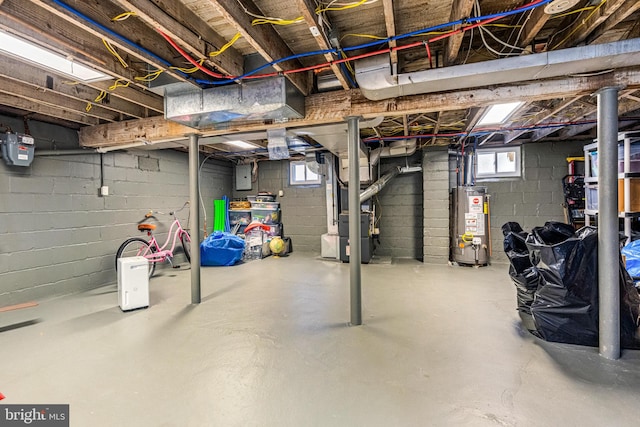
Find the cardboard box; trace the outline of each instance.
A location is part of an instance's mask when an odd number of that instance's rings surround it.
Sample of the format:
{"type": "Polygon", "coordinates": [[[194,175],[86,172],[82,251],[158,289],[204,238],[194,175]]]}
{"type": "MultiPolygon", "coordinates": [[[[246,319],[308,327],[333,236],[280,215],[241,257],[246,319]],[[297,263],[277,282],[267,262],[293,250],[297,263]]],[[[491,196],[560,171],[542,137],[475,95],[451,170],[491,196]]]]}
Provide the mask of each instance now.
{"type": "MultiPolygon", "coordinates": [[[[630,212],[636,212],[640,211],[640,179],[630,179],[630,185],[631,190],[630,193],[630,197],[631,207],[630,212]]],[[[623,213],[624,209],[624,180],[619,178],[618,183],[618,211],[623,213]]]]}

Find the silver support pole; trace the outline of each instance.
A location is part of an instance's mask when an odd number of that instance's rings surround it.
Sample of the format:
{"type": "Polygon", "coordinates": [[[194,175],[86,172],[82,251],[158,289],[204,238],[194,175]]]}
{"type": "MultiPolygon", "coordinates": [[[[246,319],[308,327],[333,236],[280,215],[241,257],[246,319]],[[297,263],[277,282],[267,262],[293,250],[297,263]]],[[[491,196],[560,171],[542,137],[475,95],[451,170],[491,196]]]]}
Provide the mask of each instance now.
{"type": "Polygon", "coordinates": [[[360,140],[359,133],[359,117],[351,116],[347,117],[348,127],[348,153],[349,175],[348,197],[349,219],[349,244],[350,252],[349,256],[350,272],[350,280],[351,326],[362,325],[361,291],[361,246],[360,207],[359,144],[360,140]]]}
{"type": "Polygon", "coordinates": [[[190,230],[191,238],[191,243],[190,247],[191,255],[191,304],[199,304],[201,301],[201,286],[200,281],[201,277],[200,264],[200,226],[199,203],[198,191],[199,185],[198,175],[199,161],[198,135],[194,134],[189,134],[189,176],[190,198],[190,220],[192,225],[190,230]]]}
{"type": "Polygon", "coordinates": [[[599,297],[599,349],[600,355],[608,359],[618,359],[620,354],[619,272],[618,205],[617,179],[618,171],[618,152],[617,148],[618,118],[618,87],[606,87],[597,92],[597,124],[599,181],[598,202],[599,209],[598,228],[598,275],[599,297]]]}

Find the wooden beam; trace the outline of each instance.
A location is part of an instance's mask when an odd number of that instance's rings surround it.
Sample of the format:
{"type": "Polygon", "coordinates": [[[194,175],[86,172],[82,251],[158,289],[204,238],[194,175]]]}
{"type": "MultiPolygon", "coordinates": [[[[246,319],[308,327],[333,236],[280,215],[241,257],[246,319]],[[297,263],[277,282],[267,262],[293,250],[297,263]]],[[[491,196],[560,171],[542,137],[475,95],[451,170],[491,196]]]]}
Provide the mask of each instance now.
{"type": "MultiPolygon", "coordinates": [[[[176,55],[175,51],[169,48],[166,43],[160,43],[161,37],[157,33],[150,31],[148,27],[138,20],[129,20],[121,22],[113,22],[111,19],[123,11],[108,2],[96,0],[89,0],[77,1],[73,3],[73,8],[109,30],[125,37],[129,35],[135,35],[135,42],[146,49],[146,51],[134,47],[107,31],[92,24],[61,7],[44,0],[32,0],[28,3],[39,7],[46,13],[59,17],[81,30],[90,34],[100,40],[104,39],[108,41],[115,47],[119,48],[122,56],[126,56],[123,52],[127,53],[132,59],[146,63],[157,69],[162,69],[167,74],[180,81],[190,81],[183,74],[166,66],[176,55]]],[[[111,62],[118,61],[112,57],[111,62]]]]}
{"type": "Polygon", "coordinates": [[[177,43],[185,48],[199,59],[206,59],[206,63],[215,66],[223,73],[231,75],[239,75],[243,73],[243,56],[231,46],[221,53],[213,57],[207,55],[212,51],[217,51],[228,42],[218,34],[206,23],[182,3],[177,1],[167,2],[159,2],[161,6],[147,0],[112,0],[124,10],[135,12],[137,18],[142,20],[148,25],[155,30],[159,29],[168,35],[177,43]],[[173,18],[174,17],[182,17],[181,21],[173,18]],[[193,30],[187,29],[186,25],[190,26],[193,30]]]}
{"type": "MultiPolygon", "coordinates": [[[[365,98],[359,90],[339,91],[311,95],[305,98],[306,117],[299,119],[292,119],[285,126],[289,128],[343,122],[346,116],[361,116],[366,119],[390,115],[414,114],[488,106],[494,103],[496,99],[506,102],[521,100],[535,101],[591,94],[603,86],[616,85],[624,85],[636,88],[640,87],[640,70],[626,70],[615,71],[605,75],[586,77],[569,77],[558,80],[545,80],[516,84],[410,96],[378,101],[372,101],[365,98]]],[[[82,146],[95,147],[120,145],[139,140],[144,134],[147,141],[166,141],[181,139],[193,129],[159,118],[152,118],[109,124],[81,129],[80,139],[82,146]]],[[[282,127],[283,123],[239,123],[229,122],[218,128],[197,131],[203,136],[227,135],[242,132],[250,132],[282,127]]]]}
{"type": "MultiPolygon", "coordinates": [[[[137,86],[121,87],[114,89],[110,89],[113,84],[113,81],[89,82],[86,85],[99,91],[104,90],[109,92],[112,98],[117,97],[121,99],[140,106],[153,112],[160,113],[164,113],[164,101],[162,97],[148,90],[140,90],[137,86]]],[[[149,115],[144,116],[148,117],[149,115]]]]}
{"type": "Polygon", "coordinates": [[[122,68],[120,64],[116,65],[113,60],[100,41],[87,34],[83,34],[60,18],[45,13],[33,7],[26,8],[27,2],[12,0],[6,0],[0,10],[0,27],[10,33],[45,47],[66,57],[109,75],[131,81],[135,84],[144,87],[141,83],[134,82],[135,70],[122,68]],[[49,28],[48,32],[43,32],[41,28],[49,28]]]}
{"type": "Polygon", "coordinates": [[[435,125],[432,134],[433,132],[434,136],[431,138],[431,144],[434,145],[436,144],[436,139],[438,138],[434,135],[439,134],[438,133],[441,125],[441,120],[442,112],[438,112],[437,115],[437,121],[435,125]]]}
{"type": "Polygon", "coordinates": [[[609,0],[599,4],[595,10],[585,12],[589,18],[581,19],[576,20],[572,26],[568,28],[566,32],[559,35],[562,38],[560,42],[551,48],[554,50],[575,46],[586,39],[598,26],[602,24],[614,14],[623,4],[626,0],[609,0]]]}
{"type": "MultiPolygon", "coordinates": [[[[464,36],[464,32],[455,34],[448,38],[445,50],[445,65],[455,65],[457,58],[464,36]]],[[[454,0],[453,2],[449,21],[452,22],[469,17],[471,13],[475,0],[454,0]]],[[[461,25],[455,25],[452,29],[457,30],[461,28],[461,25]]]]}
{"type": "Polygon", "coordinates": [[[91,108],[86,112],[87,101],[82,101],[72,98],[41,88],[25,84],[15,80],[0,78],[0,93],[3,93],[35,102],[55,108],[59,108],[59,106],[64,106],[66,110],[75,112],[77,114],[85,116],[92,117],[111,122],[116,121],[120,117],[118,113],[104,109],[93,102],[91,108]]]}
{"type": "MultiPolygon", "coordinates": [[[[319,28],[320,26],[317,21],[317,16],[315,12],[315,4],[310,0],[294,0],[295,4],[300,11],[316,42],[320,49],[323,50],[331,49],[332,47],[327,41],[323,33],[319,28]]],[[[327,62],[331,63],[331,69],[344,89],[347,90],[351,88],[340,66],[332,63],[336,58],[331,54],[328,53],[323,55],[327,62]]],[[[326,15],[323,19],[329,19],[326,15]]]]}
{"type": "Polygon", "coordinates": [[[605,33],[613,28],[632,14],[640,9],[640,1],[636,0],[637,1],[626,2],[617,10],[600,26],[587,38],[587,44],[590,44],[594,42],[605,33]]]}
{"type": "MultiPolygon", "coordinates": [[[[544,124],[544,122],[552,118],[573,104],[577,101],[582,98],[582,96],[578,96],[567,100],[563,102],[555,108],[549,112],[545,112],[536,115],[533,119],[534,125],[539,125],[544,124]]],[[[504,143],[507,144],[521,136],[530,131],[522,130],[518,131],[510,132],[505,135],[504,143]]],[[[554,132],[558,129],[542,129],[542,131],[548,131],[547,135],[554,132]]]]}
{"type": "MultiPolygon", "coordinates": [[[[574,136],[587,131],[596,127],[597,123],[591,123],[582,125],[570,126],[562,129],[560,133],[560,137],[570,138],[574,136]]],[[[635,89],[620,91],[619,97],[621,101],[618,106],[618,116],[625,114],[638,108],[638,106],[634,101],[624,102],[622,100],[625,96],[625,95],[633,93],[635,89]]],[[[586,120],[597,120],[597,106],[583,119],[586,120]]]]}
{"type": "Polygon", "coordinates": [[[639,103],[640,103],[640,97],[635,96],[630,94],[626,94],[622,96],[624,97],[635,101],[639,103]]]}
{"type": "MultiPolygon", "coordinates": [[[[232,0],[223,1],[209,0],[214,9],[218,11],[230,25],[234,27],[255,50],[268,62],[291,56],[292,52],[276,32],[270,25],[259,25],[253,26],[251,23],[251,18],[242,8],[239,2],[232,0]]],[[[304,95],[309,95],[311,84],[308,73],[291,73],[286,76],[304,95]]],[[[302,64],[296,59],[286,61],[273,65],[274,69],[281,72],[301,68],[302,64]]],[[[243,0],[242,3],[246,9],[253,13],[261,14],[260,10],[249,0],[243,0]]]]}
{"type": "Polygon", "coordinates": [[[113,58],[108,54],[100,41],[88,35],[84,38],[78,30],[69,26],[66,22],[54,16],[39,14],[28,14],[31,12],[24,8],[25,2],[12,3],[13,0],[9,0],[3,4],[8,8],[0,7],[0,27],[27,40],[46,47],[53,51],[64,55],[104,73],[126,81],[130,83],[130,87],[119,87],[114,91],[108,90],[114,81],[106,81],[87,83],[86,85],[98,90],[106,90],[115,96],[156,112],[163,113],[164,109],[163,99],[159,96],[146,90],[146,86],[134,80],[135,70],[123,68],[113,62],[113,58]],[[50,28],[53,30],[45,34],[40,28],[50,28]]]}
{"type": "Polygon", "coordinates": [[[528,12],[528,17],[524,24],[520,38],[517,42],[517,45],[523,48],[531,43],[549,19],[551,17],[544,12],[544,7],[540,6],[528,12]]]}
{"type": "Polygon", "coordinates": [[[0,93],[0,105],[5,105],[27,111],[51,117],[85,125],[99,125],[99,119],[94,117],[84,116],[69,110],[62,106],[58,107],[53,107],[29,100],[2,93],[0,93]]]}
{"type": "Polygon", "coordinates": [[[89,102],[98,107],[118,113],[122,113],[129,118],[145,118],[145,108],[125,101],[116,97],[110,97],[109,102],[101,103],[95,103],[95,99],[100,93],[100,91],[82,84],[69,84],[65,82],[69,79],[43,70],[12,58],[0,55],[0,78],[14,81],[18,83],[23,83],[32,86],[42,92],[47,92],[67,97],[76,101],[81,101],[85,104],[89,102]]]}
{"type": "MultiPolygon", "coordinates": [[[[395,19],[395,14],[392,0],[383,0],[383,10],[387,35],[387,37],[391,38],[396,36],[395,19]]],[[[390,58],[393,72],[397,74],[397,68],[398,58],[397,51],[392,50],[390,54],[390,58]]],[[[394,49],[397,45],[397,41],[393,40],[388,43],[390,49],[394,49]]]]}

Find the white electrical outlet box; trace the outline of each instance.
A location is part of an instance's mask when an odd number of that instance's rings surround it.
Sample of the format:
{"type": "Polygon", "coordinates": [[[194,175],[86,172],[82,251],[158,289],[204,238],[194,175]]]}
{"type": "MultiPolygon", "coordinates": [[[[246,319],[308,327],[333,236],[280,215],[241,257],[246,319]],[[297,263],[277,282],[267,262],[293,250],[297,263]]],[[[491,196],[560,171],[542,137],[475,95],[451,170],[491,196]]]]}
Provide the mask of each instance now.
{"type": "Polygon", "coordinates": [[[103,196],[108,196],[109,194],[109,187],[107,186],[102,186],[100,189],[100,195],[103,196]]]}

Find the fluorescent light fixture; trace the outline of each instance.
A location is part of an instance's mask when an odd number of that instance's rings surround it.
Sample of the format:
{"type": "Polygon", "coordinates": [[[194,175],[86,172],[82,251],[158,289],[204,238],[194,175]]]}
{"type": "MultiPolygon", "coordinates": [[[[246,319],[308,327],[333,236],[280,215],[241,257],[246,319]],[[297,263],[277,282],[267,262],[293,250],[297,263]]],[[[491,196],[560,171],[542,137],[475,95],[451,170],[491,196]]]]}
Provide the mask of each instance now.
{"type": "Polygon", "coordinates": [[[231,145],[238,148],[245,149],[253,149],[258,148],[253,144],[249,143],[245,141],[239,140],[227,140],[229,141],[224,141],[225,144],[231,145]]]}
{"type": "Polygon", "coordinates": [[[519,102],[515,102],[500,104],[496,104],[491,106],[485,113],[476,125],[479,126],[491,124],[500,124],[505,122],[524,102],[520,101],[519,102]]]}
{"type": "Polygon", "coordinates": [[[4,52],[19,59],[26,60],[32,63],[67,75],[80,81],[87,82],[110,79],[110,76],[68,59],[63,56],[14,36],[1,30],[0,33],[0,51],[4,52]]]}

